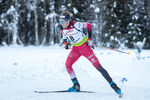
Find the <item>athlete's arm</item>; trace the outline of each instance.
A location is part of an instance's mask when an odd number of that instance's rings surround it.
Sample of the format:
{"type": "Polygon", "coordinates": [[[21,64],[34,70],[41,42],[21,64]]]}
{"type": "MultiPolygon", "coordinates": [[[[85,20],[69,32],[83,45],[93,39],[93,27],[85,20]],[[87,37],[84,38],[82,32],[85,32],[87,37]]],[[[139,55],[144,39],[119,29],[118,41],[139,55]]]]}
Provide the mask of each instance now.
{"type": "Polygon", "coordinates": [[[87,30],[88,32],[88,38],[91,39],[92,37],[92,27],[91,23],[83,23],[83,30],[87,30]]]}

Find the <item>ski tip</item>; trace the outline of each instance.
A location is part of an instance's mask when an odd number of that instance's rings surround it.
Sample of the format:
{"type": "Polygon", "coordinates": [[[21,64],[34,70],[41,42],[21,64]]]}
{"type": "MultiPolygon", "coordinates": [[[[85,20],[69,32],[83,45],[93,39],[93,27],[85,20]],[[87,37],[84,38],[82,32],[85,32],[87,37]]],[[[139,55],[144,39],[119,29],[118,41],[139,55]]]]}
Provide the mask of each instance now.
{"type": "Polygon", "coordinates": [[[36,93],[42,93],[39,91],[33,91],[36,93]]]}
{"type": "Polygon", "coordinates": [[[33,91],[36,93],[49,93],[49,91],[33,91]]]}

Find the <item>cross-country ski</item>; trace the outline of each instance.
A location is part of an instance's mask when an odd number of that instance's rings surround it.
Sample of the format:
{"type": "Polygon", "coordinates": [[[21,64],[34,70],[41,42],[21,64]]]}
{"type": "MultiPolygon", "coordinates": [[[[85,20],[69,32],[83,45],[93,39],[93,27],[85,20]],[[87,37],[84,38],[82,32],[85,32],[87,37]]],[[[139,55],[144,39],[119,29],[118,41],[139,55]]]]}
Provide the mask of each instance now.
{"type": "Polygon", "coordinates": [[[33,91],[36,93],[95,93],[92,91],[69,91],[65,90],[61,90],[59,91],[33,91]]]}

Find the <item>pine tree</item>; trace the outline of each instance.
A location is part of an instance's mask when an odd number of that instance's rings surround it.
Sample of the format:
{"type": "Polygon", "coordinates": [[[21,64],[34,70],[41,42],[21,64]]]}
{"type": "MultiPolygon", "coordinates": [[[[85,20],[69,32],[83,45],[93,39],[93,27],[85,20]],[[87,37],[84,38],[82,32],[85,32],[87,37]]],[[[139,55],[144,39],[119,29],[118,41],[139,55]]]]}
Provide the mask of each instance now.
{"type": "Polygon", "coordinates": [[[116,0],[112,0],[114,1],[107,1],[106,4],[106,8],[104,12],[103,18],[104,22],[104,25],[102,31],[102,37],[103,41],[102,39],[103,42],[101,44],[108,47],[119,47],[119,42],[118,37],[121,33],[120,31],[122,30],[119,30],[121,26],[121,19],[117,16],[120,16],[121,17],[123,12],[122,8],[124,8],[124,3],[123,1],[121,6],[120,3],[116,0]]]}
{"type": "Polygon", "coordinates": [[[13,20],[12,15],[7,11],[12,7],[10,6],[14,5],[14,2],[11,0],[4,0],[0,2],[0,43],[2,46],[2,42],[6,43],[7,44],[11,44],[12,39],[11,36],[9,29],[9,26],[10,24],[13,20]]]}

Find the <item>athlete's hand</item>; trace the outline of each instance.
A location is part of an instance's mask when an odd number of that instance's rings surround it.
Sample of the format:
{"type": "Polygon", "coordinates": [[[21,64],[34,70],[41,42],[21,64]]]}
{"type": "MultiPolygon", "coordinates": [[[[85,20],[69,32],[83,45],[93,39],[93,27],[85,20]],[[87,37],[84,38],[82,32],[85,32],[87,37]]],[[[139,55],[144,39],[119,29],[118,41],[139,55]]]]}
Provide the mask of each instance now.
{"type": "Polygon", "coordinates": [[[88,39],[88,45],[91,46],[92,46],[93,42],[92,44],[92,39],[88,39]]]}
{"type": "Polygon", "coordinates": [[[68,42],[64,42],[65,48],[65,49],[69,49],[68,46],[68,42]]]}
{"type": "Polygon", "coordinates": [[[94,49],[94,48],[93,44],[92,39],[89,38],[88,41],[88,45],[94,49]]]}

